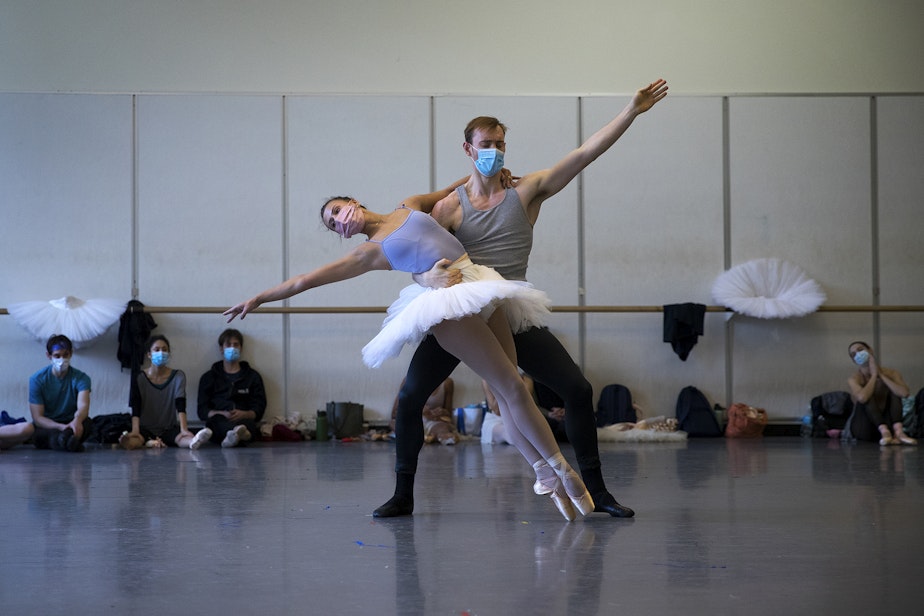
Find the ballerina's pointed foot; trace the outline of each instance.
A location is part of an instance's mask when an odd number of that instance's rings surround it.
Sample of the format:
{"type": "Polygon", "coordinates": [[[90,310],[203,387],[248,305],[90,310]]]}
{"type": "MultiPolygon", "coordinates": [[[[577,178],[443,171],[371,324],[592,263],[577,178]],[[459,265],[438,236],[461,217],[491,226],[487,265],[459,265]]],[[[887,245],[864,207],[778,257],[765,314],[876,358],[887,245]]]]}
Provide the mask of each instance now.
{"type": "Polygon", "coordinates": [[[532,465],[536,474],[536,480],[533,486],[534,492],[538,495],[549,495],[557,508],[564,518],[570,522],[576,519],[577,515],[561,480],[552,467],[544,460],[540,460],[532,465]]]}
{"type": "Polygon", "coordinates": [[[559,481],[554,469],[544,460],[539,460],[532,465],[536,474],[536,480],[533,486],[534,494],[541,495],[552,494],[555,489],[556,485],[559,481]]]}
{"type": "Polygon", "coordinates": [[[558,488],[550,493],[550,497],[560,512],[566,520],[570,522],[575,520],[577,516],[571,499],[567,494],[563,486],[559,480],[558,484],[558,488]]]}
{"type": "Polygon", "coordinates": [[[549,464],[553,468],[560,479],[566,493],[571,502],[578,512],[585,516],[594,511],[595,505],[592,497],[580,477],[567,462],[562,455],[558,453],[548,460],[549,464]]]}

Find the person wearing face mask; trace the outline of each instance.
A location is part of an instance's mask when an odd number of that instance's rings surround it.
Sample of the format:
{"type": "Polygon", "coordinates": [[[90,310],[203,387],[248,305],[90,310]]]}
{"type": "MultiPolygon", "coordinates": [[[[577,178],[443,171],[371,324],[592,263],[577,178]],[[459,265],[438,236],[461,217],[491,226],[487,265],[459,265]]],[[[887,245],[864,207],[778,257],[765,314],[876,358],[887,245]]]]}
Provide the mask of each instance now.
{"type": "Polygon", "coordinates": [[[156,448],[172,446],[196,449],[209,438],[207,434],[195,435],[188,429],[186,407],[186,374],[181,370],[170,368],[170,343],[164,335],[154,335],[145,343],[146,355],[151,364],[139,374],[131,391],[132,429],[121,436],[118,443],[124,450],[138,449],[146,446],[156,448]]]}
{"type": "Polygon", "coordinates": [[[267,404],[266,394],[262,376],[246,361],[240,360],[244,341],[243,334],[238,330],[229,328],[223,331],[218,338],[218,344],[223,359],[214,363],[209,371],[202,376],[199,383],[197,408],[199,418],[206,423],[206,427],[195,435],[197,443],[207,440],[226,448],[235,447],[252,440],[258,433],[257,427],[264,415],[267,404]]]}
{"type": "Polygon", "coordinates": [[[563,457],[553,435],[515,369],[511,332],[542,324],[549,314],[547,296],[524,281],[507,281],[492,269],[471,262],[460,242],[430,216],[421,211],[423,203],[432,203],[434,194],[410,197],[398,208],[384,215],[370,211],[350,197],[334,197],[322,205],[321,216],[324,225],[346,238],[362,232],[368,238],[346,256],[306,274],[298,275],[226,310],[229,322],[238,316],[243,318],[264,303],[284,299],[322,285],[345,280],[376,270],[394,270],[412,273],[426,272],[439,260],[447,260],[460,275],[462,283],[443,289],[433,289],[414,284],[404,288],[389,310],[380,332],[362,349],[363,361],[372,368],[397,355],[405,344],[418,341],[429,332],[489,383],[496,396],[510,439],[541,479],[541,494],[549,495],[563,517],[570,521],[593,510],[594,504],[581,479],[563,457]]]}
{"type": "Polygon", "coordinates": [[[83,451],[83,443],[89,436],[92,425],[89,417],[91,380],[89,376],[70,365],[74,346],[68,337],[58,334],[50,337],[46,344],[46,355],[51,364],[31,375],[29,385],[29,404],[34,426],[33,443],[36,448],[75,452],[83,451]]]}
{"type": "Polygon", "coordinates": [[[854,404],[854,411],[851,419],[850,430],[855,439],[867,441],[879,441],[880,445],[916,445],[917,441],[904,433],[902,419],[902,408],[901,399],[909,395],[909,389],[898,371],[880,365],[869,345],[861,341],[854,341],[848,347],[848,352],[857,368],[856,372],[847,380],[854,404]]]}
{"type": "MultiPolygon", "coordinates": [[[[491,267],[508,280],[525,280],[535,225],[543,203],[563,189],[585,168],[611,147],[640,115],[650,109],[667,95],[667,83],[659,79],[638,91],[622,112],[552,167],[524,175],[512,189],[497,180],[507,147],[505,126],[495,117],[482,116],[472,119],[464,130],[463,153],[472,160],[473,172],[468,181],[432,208],[432,215],[458,238],[474,262],[491,267]]],[[[560,397],[568,410],[564,420],[569,441],[573,445],[582,477],[593,497],[597,511],[621,518],[634,517],[633,510],[618,503],[605,486],[599,457],[592,387],[564,347],[547,328],[533,327],[514,336],[518,366],[536,381],[546,385],[560,397]]],[[[421,409],[430,391],[453,372],[459,361],[431,336],[421,342],[412,358],[399,397],[396,421],[396,485],[393,497],[373,512],[375,517],[392,517],[412,514],[414,480],[423,439],[420,423],[421,409]]],[[[435,289],[458,283],[458,274],[447,268],[448,262],[440,261],[428,272],[414,277],[421,284],[435,289]]]]}

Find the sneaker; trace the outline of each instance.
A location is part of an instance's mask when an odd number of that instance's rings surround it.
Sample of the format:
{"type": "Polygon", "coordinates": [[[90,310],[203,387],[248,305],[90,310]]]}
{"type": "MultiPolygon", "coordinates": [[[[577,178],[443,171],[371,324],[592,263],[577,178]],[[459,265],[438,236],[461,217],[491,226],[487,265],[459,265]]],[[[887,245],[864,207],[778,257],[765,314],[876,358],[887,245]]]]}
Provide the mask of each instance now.
{"type": "Polygon", "coordinates": [[[203,428],[197,432],[194,436],[193,440],[190,442],[189,447],[192,450],[196,450],[200,448],[203,444],[210,440],[213,434],[209,428],[203,428]]]}
{"type": "Polygon", "coordinates": [[[51,437],[50,444],[51,449],[59,451],[68,451],[68,441],[74,437],[73,429],[67,428],[59,432],[51,437]]]}
{"type": "Polygon", "coordinates": [[[84,448],[82,443],[78,437],[72,432],[71,432],[66,442],[66,447],[67,451],[72,452],[83,452],[84,448]]]}

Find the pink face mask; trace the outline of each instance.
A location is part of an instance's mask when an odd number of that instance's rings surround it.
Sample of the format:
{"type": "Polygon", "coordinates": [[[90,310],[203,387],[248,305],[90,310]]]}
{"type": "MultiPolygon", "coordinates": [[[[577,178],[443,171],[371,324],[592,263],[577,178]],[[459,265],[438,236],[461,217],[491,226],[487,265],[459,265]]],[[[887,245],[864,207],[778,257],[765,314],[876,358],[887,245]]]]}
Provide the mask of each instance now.
{"type": "Polygon", "coordinates": [[[349,238],[353,235],[362,231],[365,222],[363,209],[357,204],[351,202],[341,208],[337,215],[334,218],[334,230],[344,238],[349,238]]]}

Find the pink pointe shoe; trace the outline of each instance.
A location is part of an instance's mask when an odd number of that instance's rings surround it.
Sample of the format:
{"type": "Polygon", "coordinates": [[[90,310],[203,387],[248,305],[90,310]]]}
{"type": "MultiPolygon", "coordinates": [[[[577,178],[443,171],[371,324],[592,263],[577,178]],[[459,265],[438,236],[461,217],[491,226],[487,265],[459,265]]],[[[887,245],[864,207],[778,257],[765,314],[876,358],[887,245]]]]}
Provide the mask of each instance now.
{"type": "Polygon", "coordinates": [[[532,464],[537,477],[533,487],[534,491],[537,495],[549,495],[560,512],[567,521],[573,521],[577,516],[575,511],[561,481],[558,476],[549,464],[544,459],[532,464]]]}
{"type": "Polygon", "coordinates": [[[581,479],[560,453],[557,453],[548,460],[549,464],[555,472],[561,482],[565,492],[573,505],[581,514],[585,516],[594,511],[595,506],[592,497],[581,479]]]}

